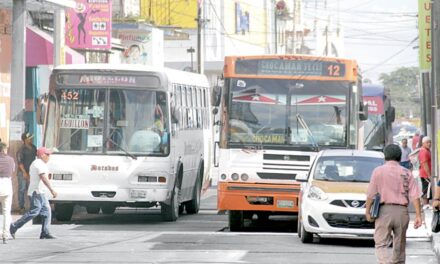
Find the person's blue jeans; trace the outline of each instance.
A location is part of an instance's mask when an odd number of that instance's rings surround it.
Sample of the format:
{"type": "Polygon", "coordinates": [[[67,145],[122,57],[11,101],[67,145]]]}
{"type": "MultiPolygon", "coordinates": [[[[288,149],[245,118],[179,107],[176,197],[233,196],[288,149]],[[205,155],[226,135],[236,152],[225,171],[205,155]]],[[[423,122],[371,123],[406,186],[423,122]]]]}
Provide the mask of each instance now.
{"type": "Polygon", "coordinates": [[[411,169],[411,165],[410,161],[402,161],[404,162],[400,162],[400,165],[408,169],[411,169]]]}
{"type": "Polygon", "coordinates": [[[20,228],[35,217],[40,215],[42,220],[42,225],[41,234],[46,235],[50,233],[48,228],[51,222],[51,210],[49,202],[44,193],[40,194],[33,192],[31,199],[31,206],[30,210],[25,213],[22,217],[15,222],[16,223],[11,224],[11,233],[14,232],[20,228]]]}
{"type": "Polygon", "coordinates": [[[25,208],[25,200],[27,196],[27,192],[29,184],[29,183],[25,178],[22,171],[18,171],[17,175],[18,177],[18,197],[20,210],[25,208]]]}

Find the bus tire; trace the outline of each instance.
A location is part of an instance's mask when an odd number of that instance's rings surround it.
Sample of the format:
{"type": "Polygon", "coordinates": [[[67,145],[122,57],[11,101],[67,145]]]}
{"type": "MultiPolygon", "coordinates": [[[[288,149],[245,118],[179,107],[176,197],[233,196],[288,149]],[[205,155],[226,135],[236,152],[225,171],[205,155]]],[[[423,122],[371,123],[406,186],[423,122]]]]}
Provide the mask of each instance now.
{"type": "Polygon", "coordinates": [[[102,213],[108,215],[114,214],[114,213],[116,209],[116,207],[112,205],[104,205],[102,206],[101,207],[102,213]]]}
{"type": "Polygon", "coordinates": [[[229,228],[231,232],[241,231],[243,228],[244,224],[243,211],[229,211],[229,228]]]}
{"type": "Polygon", "coordinates": [[[199,171],[197,178],[194,188],[192,199],[191,201],[185,202],[185,206],[187,214],[196,214],[198,213],[200,208],[201,192],[201,186],[202,184],[201,179],[201,175],[199,171]]]}
{"type": "Polygon", "coordinates": [[[177,183],[173,189],[169,205],[165,204],[166,203],[161,203],[161,209],[162,219],[165,221],[176,221],[179,215],[179,209],[178,196],[179,190],[178,185],[177,183]]]}
{"type": "Polygon", "coordinates": [[[70,221],[72,217],[73,213],[74,205],[72,204],[55,204],[55,218],[59,221],[70,221]]]}
{"type": "Polygon", "coordinates": [[[100,210],[100,207],[96,205],[88,205],[87,207],[86,205],[86,210],[88,214],[99,214],[100,210]]]}

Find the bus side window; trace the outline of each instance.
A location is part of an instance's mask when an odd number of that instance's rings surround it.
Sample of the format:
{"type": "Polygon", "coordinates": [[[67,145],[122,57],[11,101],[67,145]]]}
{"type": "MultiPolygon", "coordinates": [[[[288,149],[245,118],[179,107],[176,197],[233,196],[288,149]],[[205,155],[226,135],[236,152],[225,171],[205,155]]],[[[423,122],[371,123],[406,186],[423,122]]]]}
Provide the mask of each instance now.
{"type": "Polygon", "coordinates": [[[211,113],[207,113],[207,107],[206,98],[207,94],[206,92],[206,88],[204,88],[203,91],[202,100],[203,116],[203,126],[206,130],[210,124],[208,124],[208,115],[211,113]]]}
{"type": "Polygon", "coordinates": [[[197,128],[202,128],[202,115],[201,98],[201,88],[199,87],[197,87],[197,119],[197,128]]]}
{"type": "Polygon", "coordinates": [[[186,116],[187,114],[187,128],[192,128],[192,91],[191,87],[187,86],[187,100],[188,104],[187,111],[186,116]]]}
{"type": "Polygon", "coordinates": [[[185,86],[181,86],[182,92],[182,110],[181,112],[182,124],[181,128],[184,129],[188,128],[187,127],[187,94],[187,90],[185,86]]]}

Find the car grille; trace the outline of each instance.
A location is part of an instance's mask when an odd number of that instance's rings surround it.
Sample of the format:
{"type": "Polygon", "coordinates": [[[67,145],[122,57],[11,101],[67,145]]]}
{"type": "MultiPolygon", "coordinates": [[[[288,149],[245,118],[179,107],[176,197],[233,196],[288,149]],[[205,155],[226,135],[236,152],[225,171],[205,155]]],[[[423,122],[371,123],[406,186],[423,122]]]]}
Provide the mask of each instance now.
{"type": "Polygon", "coordinates": [[[367,222],[364,215],[354,214],[334,214],[326,213],[322,215],[324,218],[331,227],[340,228],[364,229],[374,229],[374,222],[367,222]]]}
{"type": "Polygon", "coordinates": [[[333,200],[330,204],[337,206],[353,208],[365,208],[365,201],[359,200],[333,200]]]}

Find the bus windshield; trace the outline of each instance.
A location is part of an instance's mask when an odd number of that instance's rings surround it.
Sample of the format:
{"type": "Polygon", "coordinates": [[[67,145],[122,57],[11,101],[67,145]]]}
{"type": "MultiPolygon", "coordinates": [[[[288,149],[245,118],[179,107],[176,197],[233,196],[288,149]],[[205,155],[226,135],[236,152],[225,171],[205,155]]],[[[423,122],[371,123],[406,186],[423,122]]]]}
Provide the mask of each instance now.
{"type": "Polygon", "coordinates": [[[229,124],[228,140],[230,144],[257,144],[299,146],[317,144],[321,146],[338,146],[342,147],[347,145],[346,133],[349,122],[347,114],[349,102],[349,81],[320,81],[298,80],[264,79],[242,79],[229,79],[229,124]],[[313,135],[308,134],[306,128],[299,123],[298,116],[302,117],[313,135]]]}
{"type": "Polygon", "coordinates": [[[79,152],[100,154],[104,152],[108,154],[147,155],[167,155],[169,150],[169,132],[168,124],[169,118],[167,104],[166,93],[151,90],[88,88],[63,88],[56,90],[55,95],[50,98],[48,109],[48,121],[45,142],[45,146],[57,149],[61,153],[79,152]]]}

